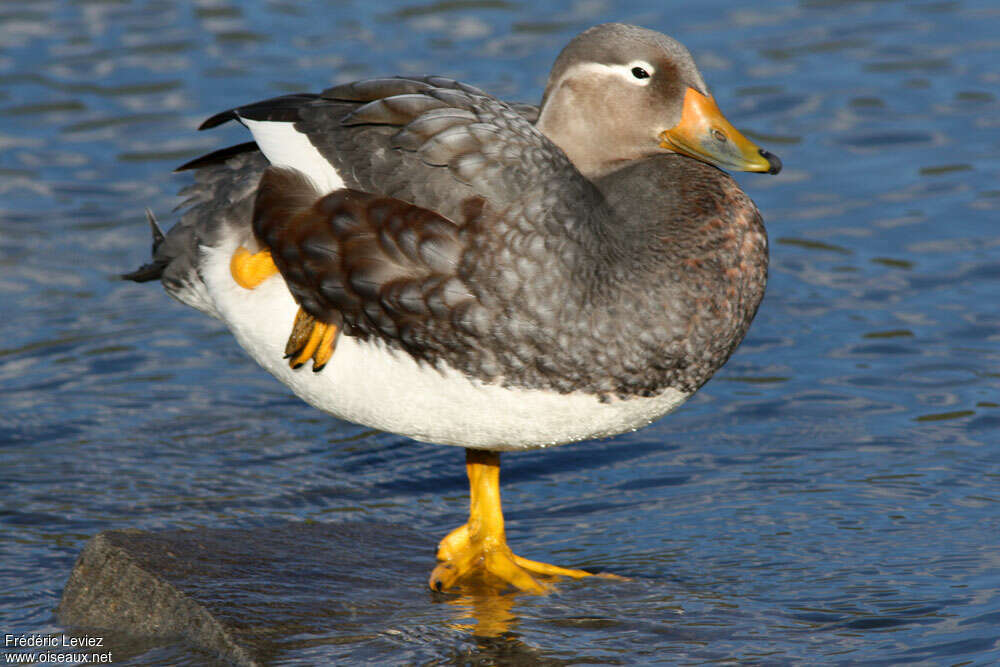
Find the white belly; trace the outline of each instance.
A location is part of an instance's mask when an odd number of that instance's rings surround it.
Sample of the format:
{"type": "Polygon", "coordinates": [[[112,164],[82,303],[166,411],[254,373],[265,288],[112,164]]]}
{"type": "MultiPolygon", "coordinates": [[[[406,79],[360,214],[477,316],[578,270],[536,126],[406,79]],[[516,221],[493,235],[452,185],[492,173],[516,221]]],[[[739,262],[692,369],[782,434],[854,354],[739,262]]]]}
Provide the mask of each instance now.
{"type": "Polygon", "coordinates": [[[261,365],[308,403],[339,418],[428,442],[494,450],[510,450],[539,447],[613,435],[645,426],[679,406],[690,394],[670,389],[655,397],[603,402],[586,393],[561,394],[553,391],[508,388],[471,379],[450,367],[435,368],[417,362],[403,352],[390,350],[382,344],[340,335],[333,357],[320,373],[312,372],[310,362],[294,371],[283,357],[297,307],[282,278],[276,275],[250,291],[235,284],[228,269],[231,255],[242,240],[234,238],[215,248],[203,248],[202,275],[220,318],[229,326],[242,347],[261,365]]]}
{"type": "MultiPolygon", "coordinates": [[[[284,359],[284,348],[298,308],[280,275],[272,277],[253,290],[242,289],[233,280],[228,267],[233,250],[251,240],[233,237],[214,248],[205,248],[200,266],[208,297],[213,300],[214,312],[229,326],[240,344],[254,359],[308,403],[342,419],[428,442],[494,450],[510,450],[541,447],[618,434],[645,426],[679,406],[690,394],[667,388],[660,396],[603,402],[585,393],[561,394],[553,391],[512,389],[471,379],[451,367],[434,368],[381,344],[341,335],[332,358],[320,373],[312,373],[310,362],[294,371],[284,359]]],[[[272,165],[294,167],[311,177],[319,192],[328,192],[344,186],[342,178],[292,123],[242,120],[272,165]]]]}

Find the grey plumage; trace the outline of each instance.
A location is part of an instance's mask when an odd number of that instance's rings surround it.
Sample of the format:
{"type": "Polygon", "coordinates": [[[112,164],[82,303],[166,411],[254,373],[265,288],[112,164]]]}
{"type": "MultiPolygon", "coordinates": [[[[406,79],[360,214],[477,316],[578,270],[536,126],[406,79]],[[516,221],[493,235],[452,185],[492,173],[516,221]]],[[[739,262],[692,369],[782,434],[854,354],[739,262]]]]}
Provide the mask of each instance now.
{"type": "Polygon", "coordinates": [[[249,238],[252,219],[257,240],[269,249],[297,301],[316,319],[341,324],[346,335],[377,339],[431,365],[446,363],[472,377],[516,387],[585,392],[605,398],[655,395],[670,387],[689,393],[703,384],[727,359],[743,337],[763,295],[767,263],[766,239],[757,209],[728,175],[706,164],[672,153],[608,160],[588,178],[533,122],[539,111],[527,105],[510,106],[473,87],[446,78],[379,78],[335,87],[316,95],[296,93],[213,115],[202,128],[241,118],[291,123],[341,175],[347,189],[322,197],[292,171],[268,169],[262,156],[249,148],[198,162],[195,185],[187,190],[189,209],[153,255],[170,293],[210,313],[198,279],[198,247],[211,246],[222,230],[249,238]]]}
{"type": "Polygon", "coordinates": [[[727,174],[712,165],[776,174],[781,163],[744,137],[721,115],[684,47],[661,34],[610,23],[584,32],[566,46],[553,69],[541,108],[507,104],[472,86],[441,77],[373,79],[337,86],[322,92],[286,95],[225,111],[205,120],[202,130],[236,119],[250,128],[256,142],[216,151],[181,167],[196,171],[181,220],[166,236],[153,221],[153,262],[127,277],[140,281],[159,277],[173,296],[221,319],[255,360],[309,403],[338,417],[421,440],[466,447],[472,501],[469,521],[442,540],[429,586],[440,591],[485,570],[490,588],[498,580],[535,594],[551,590],[533,575],[585,577],[589,574],[516,558],[506,546],[498,493],[499,451],[540,447],[617,434],[649,424],[676,408],[713,375],[740,343],[761,301],[767,274],[767,241],[758,209],[727,174]]]}
{"type": "Polygon", "coordinates": [[[218,317],[213,300],[206,292],[199,270],[200,248],[204,246],[214,246],[225,233],[238,233],[249,239],[253,237],[249,226],[253,208],[253,201],[260,176],[268,162],[260,152],[240,152],[221,163],[214,162],[196,170],[194,183],[181,190],[180,194],[185,198],[180,207],[185,210],[180,219],[158,243],[154,242],[152,262],[122,278],[141,281],[160,279],[171,296],[214,317],[218,317]]]}

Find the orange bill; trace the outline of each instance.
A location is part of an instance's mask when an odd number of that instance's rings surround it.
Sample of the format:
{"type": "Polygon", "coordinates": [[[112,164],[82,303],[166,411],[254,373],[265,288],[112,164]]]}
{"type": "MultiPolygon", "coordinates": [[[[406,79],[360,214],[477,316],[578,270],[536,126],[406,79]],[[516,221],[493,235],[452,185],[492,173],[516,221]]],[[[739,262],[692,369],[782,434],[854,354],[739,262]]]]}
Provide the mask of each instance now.
{"type": "Polygon", "coordinates": [[[688,88],[684,100],[681,120],[677,125],[659,135],[661,147],[705,162],[726,169],[777,174],[783,165],[778,157],[760,148],[736,130],[722,114],[712,97],[703,95],[692,88],[688,88]]]}

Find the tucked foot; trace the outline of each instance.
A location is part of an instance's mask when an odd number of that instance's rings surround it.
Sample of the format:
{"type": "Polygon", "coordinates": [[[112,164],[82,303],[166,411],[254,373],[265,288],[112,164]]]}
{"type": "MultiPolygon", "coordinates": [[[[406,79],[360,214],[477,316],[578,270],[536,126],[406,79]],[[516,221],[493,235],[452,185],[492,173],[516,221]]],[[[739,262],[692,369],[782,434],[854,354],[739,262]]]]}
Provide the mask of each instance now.
{"type": "Polygon", "coordinates": [[[338,328],[335,324],[320,322],[300,307],[295,318],[292,331],[286,345],[285,355],[289,360],[289,364],[293,369],[298,368],[311,358],[313,361],[313,371],[318,372],[323,368],[332,356],[335,347],[338,328]]]}
{"type": "MultiPolygon", "coordinates": [[[[339,328],[334,324],[319,321],[300,307],[295,318],[292,331],[286,344],[285,355],[293,369],[303,366],[309,359],[313,359],[313,372],[319,372],[332,357],[339,328]]],[[[254,289],[267,279],[278,272],[270,251],[266,249],[253,253],[241,245],[233,254],[230,263],[231,275],[236,283],[246,289],[254,289]]]]}
{"type": "Polygon", "coordinates": [[[499,455],[494,452],[468,449],[467,454],[467,471],[470,482],[470,519],[466,524],[454,530],[440,542],[437,557],[440,562],[429,577],[429,585],[433,590],[443,591],[466,579],[474,579],[493,587],[503,588],[509,585],[528,593],[546,593],[551,585],[538,577],[566,576],[573,578],[592,576],[589,572],[555,566],[526,559],[515,555],[507,545],[499,493],[499,455]]]}
{"type": "Polygon", "coordinates": [[[273,261],[270,250],[263,250],[257,253],[252,253],[246,248],[241,246],[234,253],[231,259],[230,268],[231,274],[236,283],[246,289],[254,289],[268,278],[279,271],[273,261]]]}

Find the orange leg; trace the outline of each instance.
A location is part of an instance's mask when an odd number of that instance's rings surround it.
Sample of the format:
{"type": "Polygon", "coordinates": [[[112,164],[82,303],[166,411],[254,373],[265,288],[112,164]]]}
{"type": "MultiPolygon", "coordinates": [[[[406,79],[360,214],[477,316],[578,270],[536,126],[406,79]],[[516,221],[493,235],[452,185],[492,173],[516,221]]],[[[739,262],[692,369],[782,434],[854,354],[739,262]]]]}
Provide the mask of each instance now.
{"type": "Polygon", "coordinates": [[[440,562],[429,577],[430,588],[441,591],[451,587],[461,579],[471,575],[477,575],[493,581],[499,580],[502,585],[511,585],[522,591],[533,593],[546,593],[550,585],[537,579],[536,575],[579,578],[591,576],[589,572],[540,563],[516,556],[507,545],[499,491],[499,454],[488,451],[467,449],[467,471],[470,482],[470,517],[468,523],[454,530],[440,542],[437,557],[440,562]]]}

